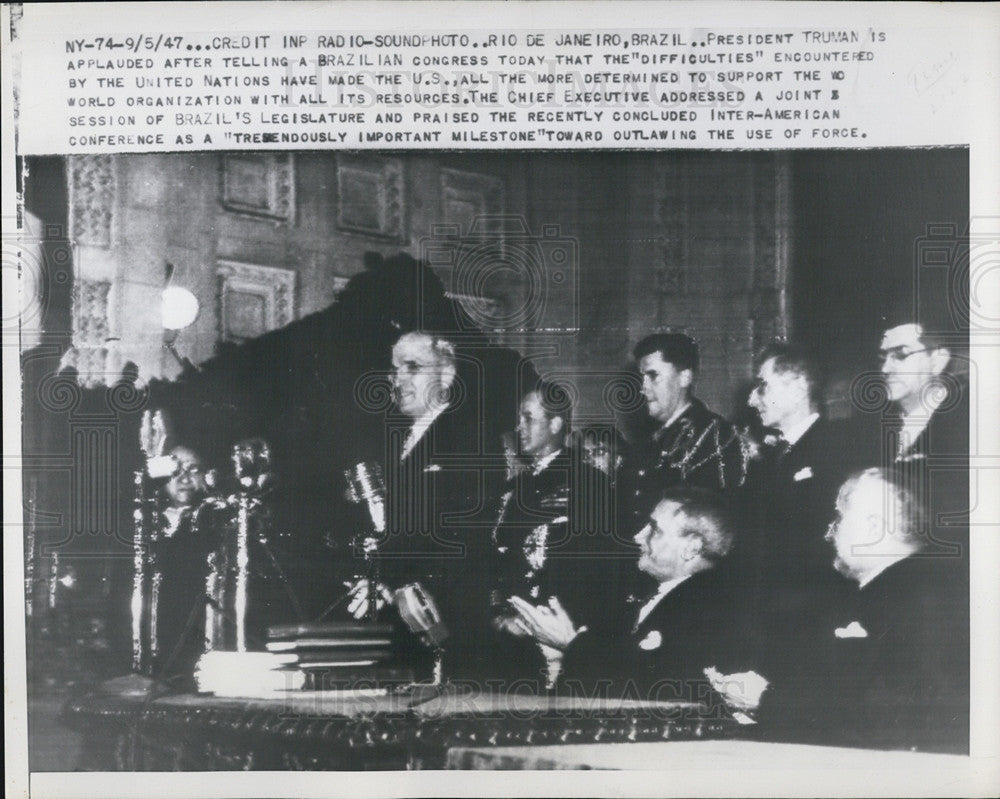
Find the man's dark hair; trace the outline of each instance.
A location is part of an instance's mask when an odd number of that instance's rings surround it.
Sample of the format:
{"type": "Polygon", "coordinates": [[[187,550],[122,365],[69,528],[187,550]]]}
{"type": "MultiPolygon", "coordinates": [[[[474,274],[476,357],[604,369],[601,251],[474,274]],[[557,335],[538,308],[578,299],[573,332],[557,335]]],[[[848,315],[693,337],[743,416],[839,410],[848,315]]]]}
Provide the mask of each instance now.
{"type": "Polygon", "coordinates": [[[942,348],[954,352],[955,347],[963,338],[962,332],[951,318],[947,307],[939,298],[915,300],[913,296],[896,297],[882,316],[883,329],[887,330],[909,324],[918,324],[920,331],[919,339],[924,346],[930,349],[942,348]]]}
{"type": "Polygon", "coordinates": [[[716,493],[701,488],[690,486],[677,486],[665,490],[661,496],[661,501],[671,501],[677,503],[684,518],[683,525],[683,534],[697,536],[703,543],[702,556],[708,561],[717,562],[726,556],[733,547],[735,540],[734,527],[730,510],[725,500],[716,493]]]}
{"type": "Polygon", "coordinates": [[[658,333],[647,336],[637,343],[633,350],[633,356],[636,362],[653,353],[659,353],[662,360],[671,364],[679,371],[687,369],[697,373],[699,358],[698,345],[693,339],[683,333],[658,333]]]}
{"type": "Polygon", "coordinates": [[[941,349],[947,349],[950,353],[954,351],[955,345],[946,334],[939,331],[928,331],[921,323],[919,338],[922,344],[930,350],[941,349]]]}
{"type": "Polygon", "coordinates": [[[572,427],[573,399],[569,390],[563,385],[557,382],[540,379],[530,393],[536,393],[539,398],[539,402],[549,419],[558,417],[563,420],[564,430],[567,434],[572,427]]]}
{"type": "Polygon", "coordinates": [[[815,410],[821,409],[825,384],[825,374],[810,350],[800,345],[786,342],[776,341],[765,347],[760,353],[756,361],[758,368],[768,361],[773,359],[773,369],[780,374],[793,373],[802,376],[806,381],[808,389],[808,397],[811,407],[815,410]]]}

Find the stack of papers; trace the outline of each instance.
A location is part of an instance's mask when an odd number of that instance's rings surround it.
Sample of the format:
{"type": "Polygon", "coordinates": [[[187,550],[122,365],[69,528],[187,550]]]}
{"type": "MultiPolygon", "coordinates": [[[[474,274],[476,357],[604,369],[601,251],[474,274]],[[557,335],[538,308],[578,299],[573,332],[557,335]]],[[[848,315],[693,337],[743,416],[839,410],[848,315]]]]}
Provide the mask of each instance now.
{"type": "Polygon", "coordinates": [[[218,696],[252,698],[267,697],[289,691],[301,690],[306,684],[306,674],[295,667],[288,656],[266,652],[243,652],[209,651],[201,657],[196,667],[194,675],[199,692],[212,693],[218,696]]]}

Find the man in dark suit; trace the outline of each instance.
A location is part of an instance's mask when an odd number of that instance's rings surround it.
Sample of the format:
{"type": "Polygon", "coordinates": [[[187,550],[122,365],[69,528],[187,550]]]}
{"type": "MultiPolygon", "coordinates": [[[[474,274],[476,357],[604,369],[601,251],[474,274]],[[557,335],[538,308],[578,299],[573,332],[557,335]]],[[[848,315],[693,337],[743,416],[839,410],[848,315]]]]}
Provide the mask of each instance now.
{"type": "Polygon", "coordinates": [[[929,551],[925,535],[927,520],[919,498],[895,471],[871,468],[850,477],[838,494],[836,518],[828,533],[836,551],[836,568],[856,585],[851,602],[839,607],[837,620],[800,635],[797,645],[764,673],[773,685],[765,692],[760,708],[760,725],[774,737],[803,741],[940,751],[967,752],[969,740],[969,627],[967,598],[961,577],[962,559],[929,551]]]}
{"type": "Polygon", "coordinates": [[[882,462],[893,467],[909,482],[930,497],[931,525],[928,531],[928,544],[943,554],[963,553],[967,558],[969,498],[968,489],[969,429],[970,422],[969,386],[958,374],[955,350],[962,342],[954,337],[935,333],[922,323],[904,322],[897,324],[891,321],[883,334],[879,354],[889,405],[881,421],[882,462]]]}
{"type": "MultiPolygon", "coordinates": [[[[392,349],[392,383],[398,414],[387,419],[384,457],[386,490],[385,533],[379,543],[377,557],[385,590],[383,597],[411,582],[419,582],[436,605],[451,636],[445,644],[448,675],[474,673],[483,654],[476,641],[489,629],[489,538],[487,530],[479,529],[472,519],[482,503],[483,468],[480,441],[480,425],[467,389],[458,383],[455,350],[448,340],[421,332],[412,332],[402,335],[392,349]]],[[[367,582],[357,583],[348,611],[359,617],[367,613],[367,582]]]]}
{"type": "Polygon", "coordinates": [[[633,352],[642,380],[643,392],[650,417],[660,425],[651,440],[637,447],[631,463],[623,469],[622,482],[632,506],[632,523],[637,527],[642,526],[666,489],[673,486],[688,485],[719,491],[734,489],[742,484],[745,476],[745,459],[741,443],[732,425],[692,395],[692,388],[698,367],[698,347],[690,337],[679,333],[662,333],[648,336],[637,344],[633,352]]]}
{"type": "Polygon", "coordinates": [[[758,412],[763,426],[774,431],[750,464],[743,495],[748,511],[747,537],[741,544],[740,559],[751,566],[763,617],[776,623],[771,629],[788,629],[788,621],[805,613],[829,607],[831,593],[848,587],[832,568],[824,536],[834,513],[834,500],[844,479],[863,460],[845,424],[831,423],[821,416],[821,376],[817,365],[807,352],[793,345],[781,343],[766,348],[759,358],[756,383],[747,404],[758,412]]]}
{"type": "Polygon", "coordinates": [[[496,552],[493,601],[496,628],[509,637],[498,640],[498,666],[508,678],[547,679],[543,654],[533,641],[523,641],[524,629],[507,600],[515,594],[539,603],[555,596],[574,618],[594,630],[606,629],[612,621],[610,599],[625,591],[620,581],[624,570],[632,571],[634,547],[616,538],[618,523],[615,496],[608,476],[584,462],[584,453],[568,450],[564,443],[571,423],[571,408],[567,393],[557,384],[541,383],[521,400],[518,428],[520,454],[531,461],[507,486],[492,537],[496,552]]]}
{"type": "Polygon", "coordinates": [[[896,405],[901,417],[896,459],[911,459],[927,455],[934,444],[946,452],[968,453],[968,398],[965,391],[956,396],[964,386],[948,370],[953,360],[952,348],[943,336],[935,336],[918,323],[905,323],[888,327],[883,335],[879,352],[882,372],[886,381],[888,399],[896,405]]]}
{"type": "Polygon", "coordinates": [[[569,690],[582,690],[589,696],[596,690],[612,691],[615,696],[670,701],[707,701],[712,696],[704,671],[712,666],[729,672],[754,663],[752,631],[745,619],[741,585],[728,571],[725,561],[735,538],[719,498],[699,488],[681,487],[670,489],[654,509],[645,527],[634,537],[640,548],[638,568],[654,579],[658,588],[639,607],[621,607],[617,631],[591,631],[571,617],[557,600],[539,606],[517,597],[510,600],[524,625],[536,640],[563,653],[563,685],[569,690]]]}

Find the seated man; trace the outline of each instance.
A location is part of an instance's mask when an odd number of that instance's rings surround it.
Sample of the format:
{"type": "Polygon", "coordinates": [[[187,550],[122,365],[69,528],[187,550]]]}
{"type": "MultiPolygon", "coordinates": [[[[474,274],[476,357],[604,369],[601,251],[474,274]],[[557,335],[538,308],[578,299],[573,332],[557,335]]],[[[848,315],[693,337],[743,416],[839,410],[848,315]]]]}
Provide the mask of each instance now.
{"type": "Polygon", "coordinates": [[[783,653],[765,675],[773,684],[762,697],[760,724],[775,737],[851,745],[967,752],[969,740],[969,626],[968,601],[960,557],[942,555],[927,547],[925,514],[912,490],[893,472],[872,468],[851,476],[841,489],[836,502],[837,516],[827,533],[836,550],[836,568],[858,586],[852,603],[840,609],[839,624],[802,633],[798,650],[783,653]]]}
{"type": "Polygon", "coordinates": [[[704,672],[711,667],[732,671],[752,662],[752,632],[744,620],[745,603],[740,600],[741,586],[729,573],[723,562],[733,545],[734,537],[719,498],[698,488],[680,487],[668,490],[634,540],[641,546],[638,567],[658,582],[657,591],[638,608],[621,607],[619,630],[597,632],[578,625],[557,600],[538,606],[517,596],[510,600],[524,626],[536,640],[563,653],[563,685],[568,689],[581,688],[588,694],[603,685],[619,697],[668,701],[705,701],[711,693],[704,672]]]}

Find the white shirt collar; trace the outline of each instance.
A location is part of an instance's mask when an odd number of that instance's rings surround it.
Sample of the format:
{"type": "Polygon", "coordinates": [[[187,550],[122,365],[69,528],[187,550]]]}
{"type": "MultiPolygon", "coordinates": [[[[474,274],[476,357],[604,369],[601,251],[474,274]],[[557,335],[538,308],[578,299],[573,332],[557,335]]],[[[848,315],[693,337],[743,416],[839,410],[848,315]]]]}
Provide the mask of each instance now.
{"type": "Polygon", "coordinates": [[[411,427],[406,439],[400,457],[401,460],[406,458],[436,419],[442,413],[446,410],[447,406],[441,405],[429,411],[415,421],[411,427]]]}
{"type": "Polygon", "coordinates": [[[660,584],[657,593],[640,608],[637,620],[635,624],[635,630],[639,627],[661,600],[683,582],[688,579],[691,575],[689,574],[660,584]]]}
{"type": "Polygon", "coordinates": [[[788,442],[789,446],[793,446],[808,430],[819,418],[819,412],[814,412],[797,423],[791,426],[789,430],[783,430],[782,435],[783,439],[788,442]]]}
{"type": "Polygon", "coordinates": [[[927,426],[929,421],[929,417],[922,415],[914,415],[902,416],[901,423],[901,428],[899,432],[897,460],[908,460],[910,451],[927,426]]]}
{"type": "Polygon", "coordinates": [[[542,458],[533,465],[532,470],[533,474],[537,475],[544,471],[553,460],[562,452],[562,448],[560,448],[542,458]]]}

